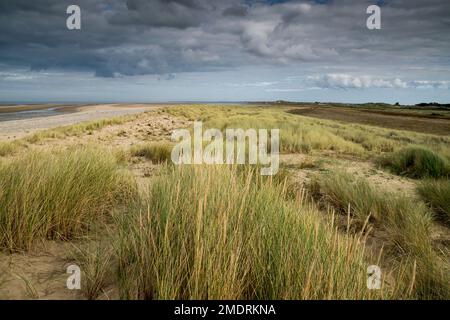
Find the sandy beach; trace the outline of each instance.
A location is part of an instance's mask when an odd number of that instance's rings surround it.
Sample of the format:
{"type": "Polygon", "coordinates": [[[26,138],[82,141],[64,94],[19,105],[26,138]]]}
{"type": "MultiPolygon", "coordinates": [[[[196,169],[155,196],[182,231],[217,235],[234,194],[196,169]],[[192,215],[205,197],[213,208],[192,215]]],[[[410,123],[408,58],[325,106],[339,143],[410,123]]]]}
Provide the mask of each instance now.
{"type": "MultiPolygon", "coordinates": [[[[0,140],[7,140],[19,138],[39,130],[74,124],[80,122],[96,120],[115,117],[130,114],[134,114],[143,112],[160,107],[159,105],[145,104],[102,104],[100,105],[79,105],[59,107],[61,111],[55,115],[38,117],[27,118],[18,120],[0,121],[0,140]]],[[[37,105],[33,106],[0,106],[0,118],[11,114],[11,110],[17,110],[17,112],[48,109],[56,106],[48,105],[37,105]]]]}

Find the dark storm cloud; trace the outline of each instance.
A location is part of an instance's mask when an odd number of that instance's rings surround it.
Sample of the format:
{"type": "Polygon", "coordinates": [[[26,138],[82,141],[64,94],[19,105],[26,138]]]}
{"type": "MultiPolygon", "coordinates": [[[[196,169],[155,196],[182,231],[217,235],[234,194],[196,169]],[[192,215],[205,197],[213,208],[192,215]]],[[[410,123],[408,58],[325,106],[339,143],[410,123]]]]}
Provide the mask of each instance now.
{"type": "Polygon", "coordinates": [[[19,11],[30,11],[46,13],[55,13],[57,8],[60,7],[61,3],[54,1],[50,0],[32,1],[23,1],[7,0],[3,0],[0,4],[0,15],[10,14],[19,11]]]}
{"type": "Polygon", "coordinates": [[[223,16],[230,16],[243,17],[247,16],[248,12],[248,7],[244,5],[236,5],[226,8],[223,12],[223,16]]]}
{"type": "Polygon", "coordinates": [[[284,1],[279,4],[275,1],[205,0],[35,0],[1,0],[0,5],[0,60],[3,70],[16,67],[27,67],[33,70],[60,69],[92,72],[101,77],[120,75],[169,74],[182,72],[220,70],[251,65],[296,65],[326,62],[328,66],[354,69],[361,74],[368,66],[379,72],[392,72],[393,68],[414,66],[437,67],[450,64],[450,2],[446,0],[421,1],[417,0],[398,0],[386,1],[382,8],[382,31],[369,31],[365,26],[366,15],[365,8],[374,1],[284,1]],[[67,5],[77,3],[82,9],[82,31],[68,31],[65,25],[67,5]]]}
{"type": "Polygon", "coordinates": [[[201,2],[194,0],[126,0],[126,7],[129,10],[123,10],[116,12],[113,16],[108,19],[110,23],[114,24],[131,25],[142,25],[152,27],[170,27],[182,29],[198,26],[208,15],[207,8],[202,6],[201,2]]]}
{"type": "Polygon", "coordinates": [[[86,1],[78,1],[82,14],[82,29],[78,31],[69,31],[66,27],[66,7],[74,1],[36,1],[39,5],[29,5],[29,1],[2,1],[1,8],[0,61],[4,64],[14,66],[27,66],[34,70],[41,70],[51,68],[92,71],[99,76],[112,76],[116,74],[130,75],[137,74],[153,74],[190,71],[197,68],[222,67],[223,61],[212,62],[218,59],[216,55],[207,51],[209,43],[202,43],[201,38],[208,39],[209,35],[201,36],[202,30],[192,30],[197,39],[192,39],[191,32],[184,34],[182,29],[199,24],[201,20],[197,20],[200,11],[207,10],[194,0],[162,1],[86,1]],[[129,10],[128,5],[134,10],[129,10]]]}

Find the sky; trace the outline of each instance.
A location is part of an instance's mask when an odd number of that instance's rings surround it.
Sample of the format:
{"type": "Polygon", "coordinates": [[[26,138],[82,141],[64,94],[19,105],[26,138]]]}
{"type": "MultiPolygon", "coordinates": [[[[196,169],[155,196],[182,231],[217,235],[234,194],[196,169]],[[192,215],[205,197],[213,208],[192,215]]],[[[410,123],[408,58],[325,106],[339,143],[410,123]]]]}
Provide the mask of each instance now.
{"type": "Polygon", "coordinates": [[[269,101],[276,100],[362,103],[377,102],[411,104],[433,101],[450,104],[450,0],[317,0],[313,1],[237,0],[0,0],[0,103],[77,102],[162,102],[189,101],[269,101]],[[69,30],[66,26],[67,6],[77,4],[81,10],[81,30],[69,30]],[[366,25],[368,6],[374,4],[381,7],[381,30],[369,30],[366,25]]]}

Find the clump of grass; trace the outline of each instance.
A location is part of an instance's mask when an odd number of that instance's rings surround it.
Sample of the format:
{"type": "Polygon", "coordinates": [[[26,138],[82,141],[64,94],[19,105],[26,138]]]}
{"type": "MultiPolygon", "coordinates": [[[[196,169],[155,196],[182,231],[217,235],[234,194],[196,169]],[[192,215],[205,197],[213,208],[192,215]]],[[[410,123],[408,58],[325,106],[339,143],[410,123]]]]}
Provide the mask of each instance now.
{"type": "Polygon", "coordinates": [[[149,143],[136,145],[131,148],[131,155],[139,157],[144,157],[149,160],[155,163],[163,163],[169,160],[170,162],[173,145],[169,143],[165,142],[153,142],[149,143]]]}
{"type": "Polygon", "coordinates": [[[24,144],[19,140],[16,140],[12,141],[0,141],[0,157],[8,156],[13,154],[17,152],[24,144]]]}
{"type": "Polygon", "coordinates": [[[355,179],[350,175],[344,172],[337,171],[329,174],[325,174],[314,177],[310,184],[309,189],[314,196],[319,196],[328,203],[332,204],[336,208],[340,211],[346,213],[350,205],[353,213],[361,223],[370,217],[374,220],[380,221],[382,212],[381,203],[375,195],[375,191],[365,179],[355,179]]]}
{"type": "Polygon", "coordinates": [[[434,177],[432,178],[448,177],[450,173],[450,165],[447,159],[432,151],[422,147],[408,147],[400,150],[387,156],[382,157],[379,162],[382,166],[390,168],[395,173],[413,178],[434,177]]]}
{"type": "Polygon", "coordinates": [[[29,249],[35,239],[69,239],[80,234],[89,229],[90,224],[122,201],[132,197],[136,191],[134,181],[130,175],[120,169],[116,159],[112,153],[104,150],[92,147],[80,147],[64,150],[54,150],[46,152],[32,151],[21,159],[3,162],[0,166],[0,247],[11,251],[29,249]]]}
{"type": "Polygon", "coordinates": [[[167,173],[159,176],[151,187],[149,199],[131,209],[129,214],[118,216],[118,229],[117,253],[119,268],[119,285],[122,298],[165,299],[359,299],[391,296],[392,292],[385,287],[380,291],[366,290],[366,267],[364,245],[358,238],[341,234],[332,226],[326,223],[312,204],[307,204],[298,197],[296,202],[287,199],[284,185],[259,176],[254,170],[238,170],[234,167],[222,166],[190,167],[170,167],[167,173]]]}
{"type": "Polygon", "coordinates": [[[84,296],[89,300],[93,300],[99,297],[103,292],[105,287],[108,283],[108,280],[112,277],[113,251],[111,246],[104,243],[91,243],[86,246],[81,248],[77,248],[75,255],[78,262],[83,273],[83,284],[82,288],[84,296]]]}
{"type": "Polygon", "coordinates": [[[321,159],[316,159],[308,158],[301,162],[301,163],[299,167],[301,169],[321,169],[323,166],[323,160],[321,159]]]}
{"type": "Polygon", "coordinates": [[[17,149],[15,145],[9,142],[0,142],[0,156],[4,156],[9,155],[15,152],[16,148],[17,149]]]}
{"type": "Polygon", "coordinates": [[[437,215],[438,219],[450,226],[450,180],[446,179],[436,180],[430,180],[421,181],[418,186],[418,191],[424,200],[426,202],[433,208],[437,215]]]}
{"type": "Polygon", "coordinates": [[[317,177],[311,182],[311,189],[314,194],[344,213],[348,213],[348,209],[361,222],[365,222],[369,216],[380,226],[386,230],[390,241],[401,255],[416,264],[415,277],[415,294],[421,298],[448,298],[449,294],[448,285],[449,278],[446,272],[446,267],[439,256],[433,250],[430,235],[431,215],[423,203],[414,201],[402,195],[395,195],[375,189],[364,178],[356,178],[344,172],[337,172],[317,177]]]}

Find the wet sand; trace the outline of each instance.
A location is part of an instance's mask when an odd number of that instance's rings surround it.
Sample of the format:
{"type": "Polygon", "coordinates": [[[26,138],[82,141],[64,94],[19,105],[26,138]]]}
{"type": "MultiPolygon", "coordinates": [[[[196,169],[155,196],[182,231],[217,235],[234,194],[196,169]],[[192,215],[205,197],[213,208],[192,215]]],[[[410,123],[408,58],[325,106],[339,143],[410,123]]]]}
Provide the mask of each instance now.
{"type": "Polygon", "coordinates": [[[160,105],[144,104],[104,104],[100,105],[82,105],[64,106],[44,105],[22,106],[0,106],[0,117],[6,121],[0,121],[0,140],[16,139],[39,130],[74,124],[81,122],[115,117],[130,114],[134,114],[143,112],[160,107],[160,105]],[[43,111],[54,108],[63,108],[55,113],[49,114],[47,113],[40,117],[36,111],[43,111]],[[24,111],[29,112],[36,112],[31,116],[26,114],[22,114],[23,118],[13,118],[24,111]],[[5,119],[8,117],[12,119],[5,119]]]}
{"type": "Polygon", "coordinates": [[[69,111],[76,111],[76,109],[81,107],[85,105],[78,104],[80,105],[71,105],[49,104],[32,104],[30,105],[0,105],[0,117],[4,114],[21,112],[32,111],[36,111],[48,109],[55,109],[62,112],[69,111]]]}

